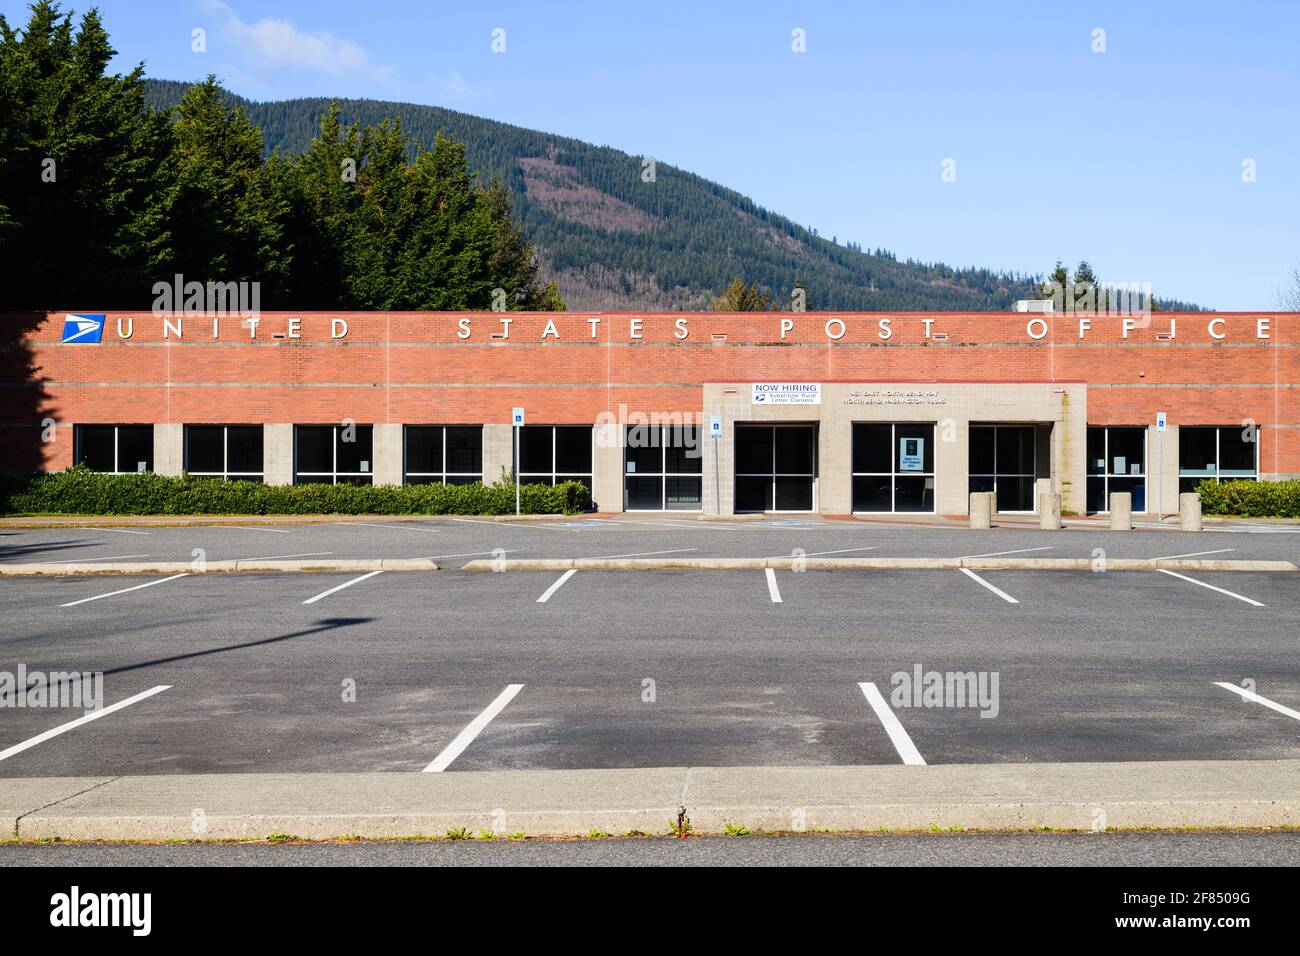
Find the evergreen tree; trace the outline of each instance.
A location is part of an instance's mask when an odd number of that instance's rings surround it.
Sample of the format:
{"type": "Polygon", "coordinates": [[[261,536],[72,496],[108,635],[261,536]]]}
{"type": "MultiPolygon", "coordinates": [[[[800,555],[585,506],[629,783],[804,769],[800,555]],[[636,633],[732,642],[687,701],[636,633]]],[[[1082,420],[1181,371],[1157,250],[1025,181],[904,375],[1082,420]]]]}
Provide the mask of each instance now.
{"type": "Polygon", "coordinates": [[[756,283],[748,286],[740,277],[733,279],[711,303],[712,311],[730,312],[771,311],[772,294],[769,289],[762,288],[756,283]]]}
{"type": "Polygon", "coordinates": [[[289,204],[280,191],[285,183],[262,157],[262,135],[240,108],[226,107],[214,76],[205,81],[191,87],[173,111],[172,147],[166,171],[169,194],[169,269],[200,281],[259,281],[264,284],[263,295],[274,301],[286,282],[292,250],[284,243],[284,226],[289,204]]]}

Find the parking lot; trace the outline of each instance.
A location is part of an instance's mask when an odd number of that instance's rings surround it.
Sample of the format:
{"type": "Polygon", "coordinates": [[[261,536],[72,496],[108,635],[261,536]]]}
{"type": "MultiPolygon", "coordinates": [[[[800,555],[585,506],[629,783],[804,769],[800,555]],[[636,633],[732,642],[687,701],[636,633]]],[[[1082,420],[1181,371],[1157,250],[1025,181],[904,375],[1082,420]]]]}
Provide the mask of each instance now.
{"type": "Polygon", "coordinates": [[[471,572],[460,567],[480,557],[751,556],[882,556],[1205,557],[1297,560],[1300,537],[1284,528],[1115,533],[1094,529],[969,531],[796,518],[734,523],[656,517],[512,523],[449,519],[232,527],[3,529],[0,562],[172,560],[292,557],[432,557],[445,569],[437,572],[31,577],[0,580],[0,671],[103,671],[105,708],[91,721],[68,709],[0,709],[0,776],[306,771],[456,771],[494,769],[1292,758],[1300,756],[1300,573],[932,570],[815,571],[471,572]],[[891,706],[898,674],[912,674],[976,673],[995,694],[983,703],[891,706]]]}

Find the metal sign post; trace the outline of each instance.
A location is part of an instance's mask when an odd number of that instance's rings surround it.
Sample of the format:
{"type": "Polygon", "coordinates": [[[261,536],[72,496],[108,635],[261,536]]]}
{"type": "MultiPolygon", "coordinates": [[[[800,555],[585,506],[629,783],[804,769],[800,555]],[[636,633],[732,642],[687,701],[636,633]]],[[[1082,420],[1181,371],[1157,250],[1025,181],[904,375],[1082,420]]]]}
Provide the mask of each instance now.
{"type": "Polygon", "coordinates": [[[1157,413],[1158,457],[1156,490],[1157,520],[1161,520],[1163,514],[1162,495],[1164,475],[1163,464],[1163,437],[1166,430],[1167,420],[1165,412],[1161,411],[1157,413]]]}
{"type": "Polygon", "coordinates": [[[714,440],[713,444],[715,452],[715,505],[716,513],[721,516],[720,483],[720,442],[722,435],[722,420],[720,415],[712,415],[710,422],[710,438],[714,440]]]}
{"type": "Polygon", "coordinates": [[[521,502],[520,479],[519,470],[521,428],[525,422],[525,409],[521,407],[513,407],[512,421],[514,434],[514,469],[516,508],[516,516],[520,516],[521,502]]]}

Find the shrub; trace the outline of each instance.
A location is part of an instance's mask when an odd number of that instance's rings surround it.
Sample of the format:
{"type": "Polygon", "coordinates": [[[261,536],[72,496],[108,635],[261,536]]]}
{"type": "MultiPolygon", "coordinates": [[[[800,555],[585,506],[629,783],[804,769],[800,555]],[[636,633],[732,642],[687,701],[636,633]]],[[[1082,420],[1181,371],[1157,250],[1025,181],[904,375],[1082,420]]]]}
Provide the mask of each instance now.
{"type": "MultiPolygon", "coordinates": [[[[313,484],[281,486],[252,482],[151,474],[103,474],[76,465],[62,472],[38,476],[7,476],[0,479],[0,513],[107,515],[197,515],[244,514],[289,515],[321,514],[386,515],[400,514],[421,515],[457,514],[490,515],[513,514],[515,506],[514,483],[454,485],[382,485],[374,486],[313,484]]],[[[568,482],[554,486],[535,484],[522,486],[521,511],[528,514],[574,514],[591,508],[590,491],[579,482],[568,482]]]]}
{"type": "Polygon", "coordinates": [[[1201,481],[1196,490],[1201,496],[1203,514],[1212,515],[1250,517],[1278,517],[1293,518],[1300,517],[1300,480],[1270,481],[1256,481],[1240,480],[1217,483],[1212,480],[1201,481]]]}

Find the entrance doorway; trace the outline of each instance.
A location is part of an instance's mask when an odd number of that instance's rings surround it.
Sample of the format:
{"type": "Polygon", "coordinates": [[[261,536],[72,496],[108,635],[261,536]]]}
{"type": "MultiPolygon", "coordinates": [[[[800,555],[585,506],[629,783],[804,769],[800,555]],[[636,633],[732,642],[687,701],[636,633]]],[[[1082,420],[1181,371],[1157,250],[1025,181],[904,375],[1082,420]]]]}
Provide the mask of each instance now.
{"type": "Polygon", "coordinates": [[[969,492],[995,492],[996,511],[1002,513],[1031,513],[1036,510],[1035,491],[1037,470],[1036,429],[1031,425],[971,425],[969,435],[969,492]]]}
{"type": "Polygon", "coordinates": [[[817,472],[817,433],[815,424],[747,424],[737,423],[735,431],[735,512],[810,512],[815,510],[815,479],[817,472]]]}

